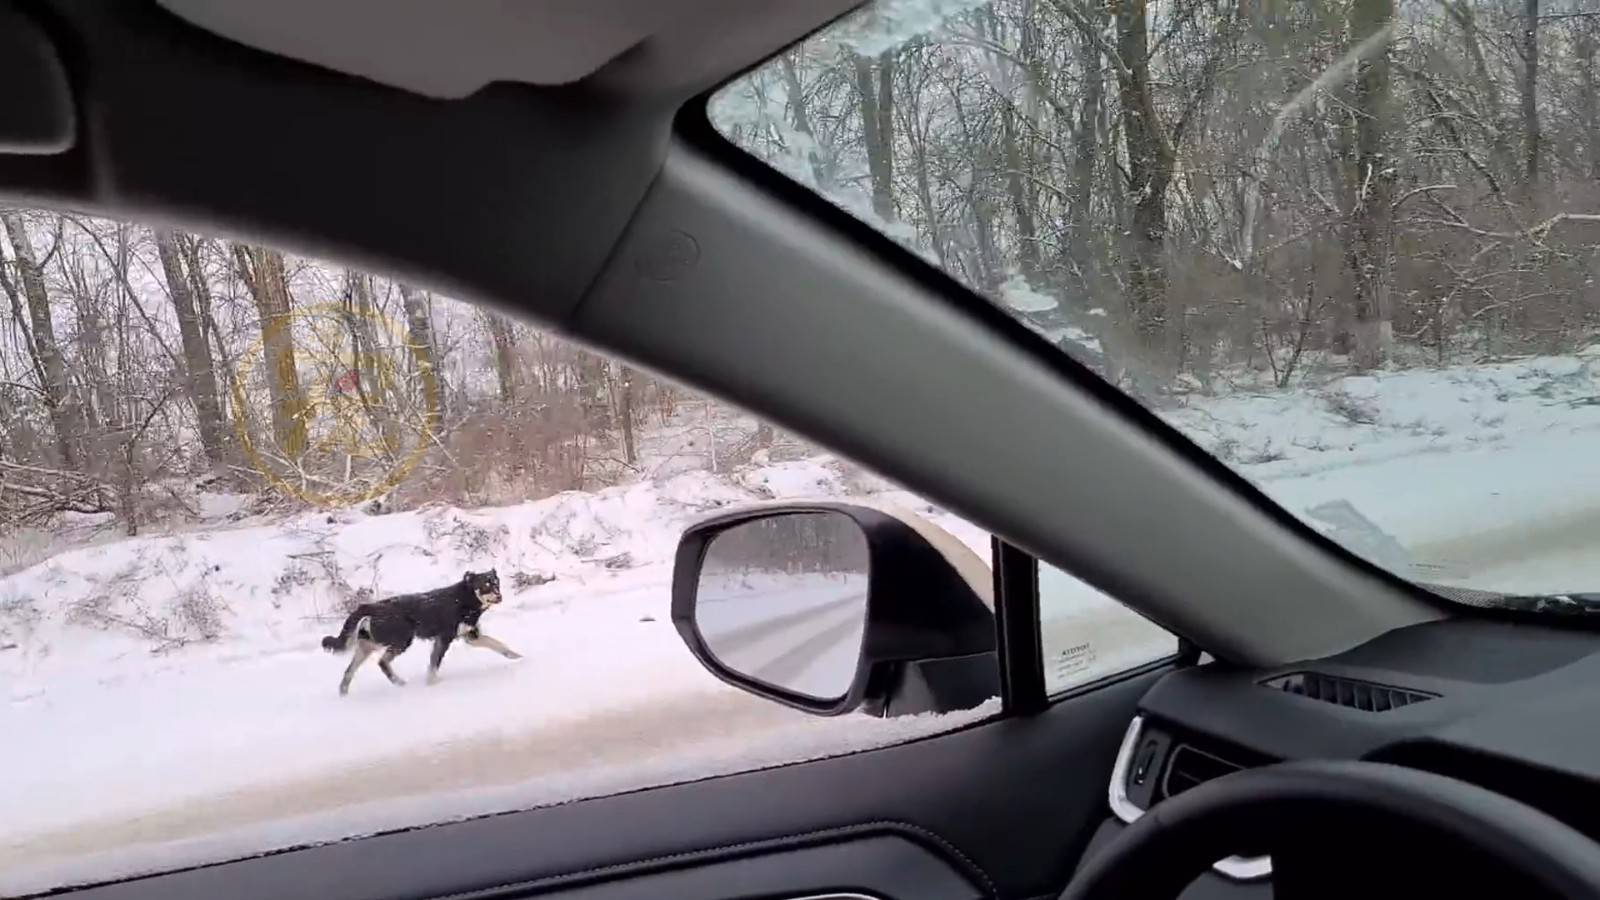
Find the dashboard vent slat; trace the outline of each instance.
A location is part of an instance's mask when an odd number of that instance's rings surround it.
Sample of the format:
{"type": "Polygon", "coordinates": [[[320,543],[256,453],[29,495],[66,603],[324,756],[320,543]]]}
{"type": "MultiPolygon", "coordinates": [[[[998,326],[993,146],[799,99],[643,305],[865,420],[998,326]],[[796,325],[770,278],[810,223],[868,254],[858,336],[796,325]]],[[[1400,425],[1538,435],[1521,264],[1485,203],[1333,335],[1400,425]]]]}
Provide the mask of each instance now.
{"type": "Polygon", "coordinates": [[[1175,747],[1170,757],[1163,786],[1163,797],[1171,797],[1212,780],[1240,770],[1241,766],[1187,744],[1180,744],[1175,747]]]}
{"type": "Polygon", "coordinates": [[[1412,689],[1402,688],[1311,672],[1302,671],[1283,675],[1261,682],[1263,686],[1321,701],[1367,712],[1384,712],[1435,698],[1439,695],[1412,689]]]}

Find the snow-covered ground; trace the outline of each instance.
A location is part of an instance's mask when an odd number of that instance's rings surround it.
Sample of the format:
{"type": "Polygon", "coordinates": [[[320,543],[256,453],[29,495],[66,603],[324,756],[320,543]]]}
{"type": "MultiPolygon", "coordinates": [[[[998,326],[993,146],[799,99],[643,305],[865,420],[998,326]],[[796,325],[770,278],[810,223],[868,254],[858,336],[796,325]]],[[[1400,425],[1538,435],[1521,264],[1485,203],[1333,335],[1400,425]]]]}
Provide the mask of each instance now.
{"type": "Polygon", "coordinates": [[[1568,357],[1540,357],[1509,362],[1338,378],[1314,390],[1245,392],[1201,400],[1165,416],[1207,450],[1232,463],[1275,500],[1324,531],[1334,531],[1346,503],[1405,549],[1405,559],[1365,544],[1351,548],[1392,567],[1408,566],[1411,577],[1432,582],[1511,592],[1544,592],[1600,588],[1600,566],[1590,562],[1600,519],[1600,352],[1568,357]]]}
{"type": "MultiPolygon", "coordinates": [[[[992,713],[994,705],[947,717],[815,719],[736,691],[706,674],[684,649],[669,620],[671,554],[683,524],[717,507],[776,497],[869,495],[925,514],[987,559],[988,535],[919,499],[818,455],[712,475],[688,452],[651,466],[636,484],[477,511],[438,507],[378,516],[351,511],[253,519],[239,498],[207,498],[201,526],[171,534],[87,543],[0,579],[0,768],[0,895],[42,888],[61,881],[177,866],[283,846],[654,785],[882,745],[959,726],[992,713]],[[445,660],[439,685],[422,684],[426,650],[412,649],[396,665],[411,685],[394,688],[369,664],[343,699],[335,691],[344,660],[318,649],[351,598],[437,586],[492,565],[500,574],[507,602],[484,617],[483,629],[525,655],[518,662],[458,644],[445,660]]],[[[1575,356],[1303,382],[1288,390],[1235,390],[1161,413],[1297,514],[1330,531],[1362,518],[1380,530],[1354,530],[1362,551],[1429,581],[1516,591],[1600,589],[1600,394],[1594,375],[1600,356],[1575,356]]],[[[1171,639],[1064,574],[1047,568],[1040,582],[1051,682],[1059,687],[1145,661],[1171,648],[1171,639]]],[[[735,653],[754,653],[786,677],[817,685],[859,637],[859,614],[837,590],[779,599],[786,634],[729,621],[735,653]],[[799,643],[823,648],[829,666],[802,667],[778,659],[799,643]]]]}
{"type": "MultiPolygon", "coordinates": [[[[707,675],[684,648],[670,621],[670,562],[684,523],[724,505],[787,496],[835,496],[862,490],[847,469],[820,457],[742,469],[736,477],[691,471],[593,493],[570,493],[522,505],[467,511],[442,506],[376,517],[356,512],[321,513],[93,545],[59,555],[0,581],[0,686],[0,767],[26,776],[0,780],[0,894],[233,856],[272,848],[667,783],[873,747],[952,728],[994,713],[995,705],[943,717],[816,719],[740,692],[707,675]],[[493,566],[507,598],[481,622],[484,631],[524,654],[516,662],[457,643],[446,657],[438,685],[423,684],[426,648],[414,648],[395,663],[407,687],[392,687],[371,663],[359,673],[347,698],[335,692],[345,659],[321,651],[320,637],[338,630],[344,604],[361,590],[377,596],[444,584],[493,566]]],[[[801,622],[782,641],[769,634],[744,650],[754,664],[808,682],[853,651],[861,624],[801,622]],[[813,667],[780,657],[819,635],[829,638],[813,667]]],[[[900,491],[868,488],[880,498],[915,508],[985,553],[988,536],[900,491]]],[[[777,620],[803,600],[780,598],[777,620]]]]}

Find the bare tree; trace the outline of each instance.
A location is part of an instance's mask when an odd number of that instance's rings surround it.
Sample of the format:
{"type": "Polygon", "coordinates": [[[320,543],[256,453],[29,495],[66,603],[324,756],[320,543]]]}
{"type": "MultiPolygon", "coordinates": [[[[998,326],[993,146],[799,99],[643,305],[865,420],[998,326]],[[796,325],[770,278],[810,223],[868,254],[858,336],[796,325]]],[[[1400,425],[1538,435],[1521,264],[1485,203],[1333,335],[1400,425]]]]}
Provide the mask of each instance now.
{"type": "Polygon", "coordinates": [[[490,339],[501,402],[509,405],[517,400],[517,368],[515,358],[516,341],[512,323],[501,315],[487,311],[483,317],[490,339]]]}
{"type": "MultiPolygon", "coordinates": [[[[1352,284],[1351,326],[1353,362],[1361,368],[1372,368],[1382,362],[1389,335],[1390,295],[1392,267],[1394,186],[1397,179],[1397,164],[1392,148],[1394,119],[1392,115],[1388,49],[1359,56],[1354,107],[1354,152],[1349,172],[1350,220],[1346,244],[1352,284]]],[[[1353,0],[1350,16],[1351,39],[1356,44],[1391,30],[1394,0],[1353,0]]]]}
{"type": "Polygon", "coordinates": [[[264,247],[235,244],[232,248],[238,274],[252,296],[260,319],[261,339],[272,411],[273,432],[279,450],[292,461],[304,455],[308,445],[305,398],[300,385],[294,344],[292,303],[282,254],[264,247]]]}
{"type": "Polygon", "coordinates": [[[896,217],[894,198],[894,162],[893,89],[894,55],[892,51],[880,55],[875,63],[868,58],[857,56],[854,61],[861,124],[872,188],[873,208],[877,215],[885,221],[893,221],[896,217]]]}
{"type": "Polygon", "coordinates": [[[1526,184],[1531,195],[1539,179],[1541,139],[1538,106],[1539,52],[1539,0],[1525,0],[1521,39],[1521,52],[1524,69],[1520,93],[1524,135],[1524,163],[1526,184]]]}
{"type": "Polygon", "coordinates": [[[434,436],[441,431],[443,411],[441,398],[444,392],[441,369],[438,364],[438,351],[428,302],[421,292],[407,284],[401,282],[398,286],[402,298],[408,338],[408,355],[420,370],[419,375],[424,384],[423,391],[427,390],[426,384],[432,383],[435,396],[430,404],[426,398],[426,426],[434,436]]]}
{"type": "Polygon", "coordinates": [[[61,239],[58,229],[56,243],[44,259],[37,256],[26,224],[20,214],[14,210],[0,213],[0,219],[11,244],[17,279],[4,278],[4,289],[16,307],[19,283],[20,293],[25,301],[31,334],[30,349],[36,367],[44,401],[49,410],[56,435],[57,449],[64,467],[76,470],[83,462],[86,425],[81,399],[71,385],[66,359],[56,339],[52,313],[44,278],[44,265],[59,248],[61,239]]]}
{"type": "Polygon", "coordinates": [[[206,458],[214,467],[224,464],[227,458],[227,444],[212,355],[205,331],[205,324],[195,301],[193,273],[186,271],[177,238],[172,232],[158,229],[152,232],[176,316],[183,351],[185,388],[194,406],[202,445],[206,458]]]}

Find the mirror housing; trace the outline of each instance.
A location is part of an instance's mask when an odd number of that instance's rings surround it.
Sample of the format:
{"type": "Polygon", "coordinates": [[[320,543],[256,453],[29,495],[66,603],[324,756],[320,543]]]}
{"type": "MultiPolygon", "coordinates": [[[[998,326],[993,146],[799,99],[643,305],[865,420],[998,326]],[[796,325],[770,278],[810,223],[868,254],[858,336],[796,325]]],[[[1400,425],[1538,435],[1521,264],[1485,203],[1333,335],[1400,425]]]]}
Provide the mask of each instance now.
{"type": "Polygon", "coordinates": [[[672,582],[672,618],[677,631],[697,660],[717,678],[748,692],[815,715],[836,716],[860,710],[873,715],[890,716],[969,709],[1001,694],[992,572],[979,556],[943,529],[914,514],[885,505],[858,502],[786,501],[723,511],[688,527],[679,541],[672,582]],[[706,641],[697,614],[702,573],[710,544],[723,532],[761,519],[826,512],[847,517],[864,536],[869,560],[864,621],[859,655],[847,689],[838,698],[818,698],[763,681],[718,659],[706,641]]]}

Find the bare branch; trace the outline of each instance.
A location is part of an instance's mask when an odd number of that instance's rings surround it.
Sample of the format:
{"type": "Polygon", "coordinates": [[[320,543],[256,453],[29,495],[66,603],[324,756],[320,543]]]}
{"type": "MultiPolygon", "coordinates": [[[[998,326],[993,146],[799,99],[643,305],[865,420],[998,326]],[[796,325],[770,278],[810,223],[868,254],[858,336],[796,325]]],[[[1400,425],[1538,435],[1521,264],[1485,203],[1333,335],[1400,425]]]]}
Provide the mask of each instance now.
{"type": "Polygon", "coordinates": [[[1245,190],[1243,218],[1240,230],[1241,259],[1247,263],[1254,255],[1254,233],[1261,206],[1261,183],[1265,179],[1268,163],[1276,153],[1288,123],[1305,110],[1316,96],[1348,81],[1356,72],[1361,62],[1386,50],[1395,30],[1392,22],[1367,37],[1297,93],[1279,109],[1253,157],[1245,190]]]}
{"type": "Polygon", "coordinates": [[[1444,190],[1452,190],[1457,189],[1457,185],[1453,184],[1436,184],[1416,187],[1408,191],[1395,200],[1391,207],[1397,211],[1405,202],[1411,198],[1431,191],[1444,190]]]}

